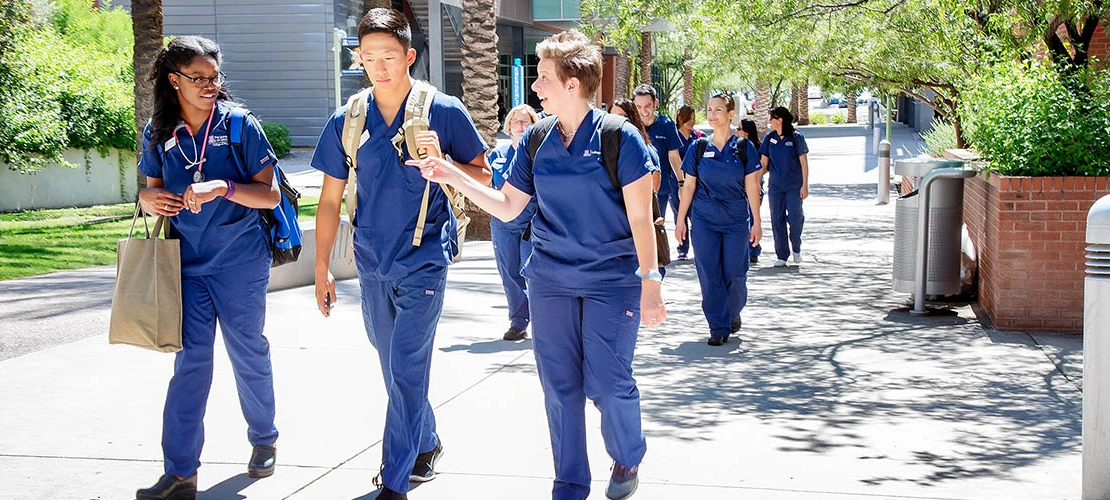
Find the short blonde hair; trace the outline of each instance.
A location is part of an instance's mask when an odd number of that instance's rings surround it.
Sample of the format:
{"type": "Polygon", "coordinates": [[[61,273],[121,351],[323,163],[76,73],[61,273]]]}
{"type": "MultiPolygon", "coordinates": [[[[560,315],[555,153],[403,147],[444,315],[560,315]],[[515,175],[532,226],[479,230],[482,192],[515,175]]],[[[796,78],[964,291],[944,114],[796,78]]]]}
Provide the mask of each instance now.
{"type": "Polygon", "coordinates": [[[582,87],[581,97],[590,98],[595,94],[601,83],[602,75],[602,59],[600,47],[592,42],[586,35],[576,30],[569,30],[552,35],[536,45],[536,53],[539,58],[552,60],[556,65],[556,72],[560,81],[564,83],[571,78],[578,78],[582,87]]]}
{"type": "Polygon", "coordinates": [[[533,124],[540,120],[538,114],[530,105],[522,104],[512,108],[505,116],[503,127],[503,132],[511,135],[510,128],[510,121],[515,114],[522,113],[526,114],[530,119],[533,124]]]}

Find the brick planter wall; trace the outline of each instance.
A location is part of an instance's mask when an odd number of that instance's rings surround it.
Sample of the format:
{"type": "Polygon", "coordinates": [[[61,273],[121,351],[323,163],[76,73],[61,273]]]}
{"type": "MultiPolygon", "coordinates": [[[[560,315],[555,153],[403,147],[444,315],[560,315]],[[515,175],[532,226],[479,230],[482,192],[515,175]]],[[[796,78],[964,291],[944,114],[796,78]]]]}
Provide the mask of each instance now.
{"type": "Polygon", "coordinates": [[[979,277],[979,301],[996,328],[1003,330],[1081,334],[1083,327],[1084,251],[1087,213],[1096,200],[1110,193],[1110,177],[1010,177],[993,174],[986,178],[982,175],[965,180],[964,219],[978,255],[979,277]]]}

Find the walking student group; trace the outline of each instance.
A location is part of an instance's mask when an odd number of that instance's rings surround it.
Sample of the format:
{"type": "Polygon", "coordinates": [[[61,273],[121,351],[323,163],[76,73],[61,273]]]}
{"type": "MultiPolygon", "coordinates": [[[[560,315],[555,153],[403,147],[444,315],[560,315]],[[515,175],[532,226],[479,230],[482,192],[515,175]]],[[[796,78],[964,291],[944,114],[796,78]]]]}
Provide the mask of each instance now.
{"type": "MultiPolygon", "coordinates": [[[[432,480],[444,448],[428,398],[434,336],[443,307],[448,267],[459,253],[458,221],[447,191],[458,192],[490,214],[493,245],[509,308],[508,342],[531,336],[548,421],[555,474],[553,500],[584,500],[590,492],[585,409],[588,399],[600,410],[604,445],[613,462],[606,497],[628,499],[637,489],[640,464],[647,450],[632,363],[639,328],[660,325],[667,317],[661,293],[668,254],[657,253],[657,226],[670,208],[679,260],[694,252],[711,346],[725,345],[742,327],[741,313],[747,301],[747,271],[760,253],[762,178],[767,174],[776,267],[801,262],[802,203],[808,194],[807,145],[786,108],[773,109],[767,135],[759,139],[755,122],[744,119],[733,133],[734,101],[727,93],[712,94],[705,110],[712,134],[694,130],[694,108],[681,107],[675,121],[657,114],[657,91],[647,84],[636,87],[633,98],[612,104],[608,113],[591,106],[602,79],[601,50],[586,36],[574,30],[553,35],[537,45],[537,78],[530,86],[539,99],[544,117],[525,104],[508,111],[503,128],[512,143],[490,149],[458,98],[430,90],[425,126],[406,131],[406,104],[419,85],[408,72],[416,57],[407,20],[397,11],[373,8],[358,23],[359,57],[373,86],[356,110],[344,105],[327,120],[310,163],[324,174],[316,219],[315,300],[325,318],[339,299],[329,267],[349,178],[358,208],[351,222],[365,332],[378,355],[388,398],[380,471],[373,479],[379,500],[407,499],[411,484],[432,480]],[[345,120],[358,116],[366,121],[352,152],[345,120]]],[[[137,500],[195,499],[204,435],[203,419],[213,376],[213,350],[217,321],[232,364],[251,451],[246,469],[250,477],[263,478],[275,473],[278,437],[269,342],[263,333],[271,254],[260,212],[280,202],[275,155],[258,121],[248,114],[231,148],[229,117],[246,112],[226,89],[219,46],[202,37],[184,36],[171,40],[152,63],[153,111],[144,133],[139,169],[148,179],[138,198],[144,212],[169,217],[181,248],[182,340],[166,395],[162,431],[164,473],[153,486],[136,491],[137,500]]]]}

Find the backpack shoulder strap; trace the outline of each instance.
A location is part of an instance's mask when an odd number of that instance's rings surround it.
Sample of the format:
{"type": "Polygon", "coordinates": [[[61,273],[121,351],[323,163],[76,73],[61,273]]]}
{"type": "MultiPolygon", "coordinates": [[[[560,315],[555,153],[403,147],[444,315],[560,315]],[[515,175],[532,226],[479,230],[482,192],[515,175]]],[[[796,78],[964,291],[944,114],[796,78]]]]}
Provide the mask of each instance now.
{"type": "Polygon", "coordinates": [[[618,171],[619,154],[621,146],[621,130],[627,118],[611,114],[605,114],[602,118],[600,126],[601,136],[601,146],[602,160],[607,172],[613,188],[619,192],[622,191],[622,186],[619,180],[618,171]]]}
{"type": "Polygon", "coordinates": [[[357,152],[362,133],[365,128],[366,115],[370,88],[360,90],[348,99],[341,140],[349,172],[347,181],[346,202],[347,212],[350,226],[355,227],[355,217],[357,206],[357,180],[356,176],[357,168],[357,152]]]}
{"type": "Polygon", "coordinates": [[[736,154],[740,159],[743,167],[746,168],[748,160],[748,150],[747,152],[748,139],[743,137],[738,137],[736,144],[736,154]]]}
{"type": "Polygon", "coordinates": [[[229,122],[228,126],[229,142],[232,149],[232,158],[236,165],[237,169],[244,179],[249,182],[250,178],[245,167],[245,161],[243,157],[242,142],[243,129],[247,118],[251,113],[247,108],[238,106],[232,106],[229,112],[229,122]]]}
{"type": "Polygon", "coordinates": [[[696,142],[694,154],[695,154],[694,161],[694,176],[698,178],[698,169],[701,160],[707,148],[709,140],[708,137],[700,137],[696,142]]]}
{"type": "Polygon", "coordinates": [[[429,129],[430,125],[429,117],[433,99],[438,90],[434,86],[424,80],[414,80],[410,93],[405,104],[405,114],[403,124],[399,133],[404,135],[398,139],[403,140],[410,157],[416,159],[423,159],[428,155],[417,148],[416,133],[429,129]]]}
{"type": "Polygon", "coordinates": [[[557,116],[547,116],[531,126],[531,131],[528,143],[528,156],[530,161],[534,162],[536,153],[541,145],[544,139],[554,127],[557,120],[557,116]]]}

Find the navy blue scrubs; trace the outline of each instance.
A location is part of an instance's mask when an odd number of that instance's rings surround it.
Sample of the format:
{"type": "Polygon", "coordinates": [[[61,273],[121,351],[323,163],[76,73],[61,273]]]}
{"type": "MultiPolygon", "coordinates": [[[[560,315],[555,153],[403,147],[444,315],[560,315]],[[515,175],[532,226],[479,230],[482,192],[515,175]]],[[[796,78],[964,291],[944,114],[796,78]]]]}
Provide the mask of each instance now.
{"type": "Polygon", "coordinates": [[[692,147],[684,159],[682,169],[686,174],[696,177],[697,184],[690,209],[693,226],[690,230],[691,238],[696,239],[698,252],[695,262],[702,294],[702,307],[710,328],[711,335],[729,337],[731,320],[741,312],[747,301],[746,277],[749,266],[750,208],[745,188],[745,176],[760,169],[759,157],[752,142],[745,140],[742,145],[747,148],[747,164],[743,163],[736,149],[739,143],[738,138],[731,134],[723,149],[717,149],[711,137],[699,164],[695,166],[695,152],[692,147]]]}
{"type": "MultiPolygon", "coordinates": [[[[605,449],[619,466],[638,466],[647,449],[641,428],[639,394],[631,369],[640,318],[641,279],[635,275],[639,265],[622,193],[614,190],[601,159],[600,121],[605,112],[593,109],[584,118],[568,148],[564,146],[555,127],[543,140],[532,163],[527,155],[515,155],[508,183],[537,200],[538,205],[532,228],[533,250],[524,267],[531,307],[534,352],[545,401],[555,465],[554,500],[585,500],[589,494],[591,478],[586,449],[585,404],[588,397],[600,409],[605,449]]],[[[629,123],[623,127],[617,174],[621,185],[627,185],[656,169],[640,133],[629,123]]],[[[526,144],[533,129],[528,129],[521,141],[526,144]]]]}
{"type": "MultiPolygon", "coordinates": [[[[679,150],[681,159],[683,142],[674,122],[668,117],[661,115],[657,115],[655,120],[647,130],[651,143],[658,155],[661,173],[661,180],[658,194],[660,205],[660,212],[664,217],[669,205],[673,215],[676,220],[679,206],[679,188],[677,178],[672,168],[668,151],[673,150],[679,150]]],[[[686,239],[677,249],[678,255],[685,255],[689,250],[690,240],[686,239]]]]}
{"type": "MultiPolygon", "coordinates": [[[[391,141],[404,121],[403,108],[388,125],[371,95],[366,116],[365,139],[358,148],[357,207],[354,235],[355,260],[360,282],[363,317],[367,334],[378,353],[389,400],[384,431],[382,479],[385,487],[402,494],[409,490],[409,476],[418,454],[432,450],[438,442],[433,411],[427,397],[432,350],[436,326],[442,310],[447,270],[457,247],[456,221],[442,189],[431,189],[423,243],[417,248],[412,243],[426,182],[417,168],[403,165],[391,141]]],[[[438,133],[442,152],[461,162],[472,162],[487,149],[460,100],[438,92],[434,97],[429,115],[430,129],[438,133]]],[[[349,178],[341,139],[346,109],[340,108],[325,126],[310,163],[313,167],[336,179],[349,178]]],[[[405,150],[404,161],[411,159],[405,150]]]]}
{"type": "MultiPolygon", "coordinates": [[[[174,374],[170,382],[165,403],[162,442],[166,473],[188,478],[197,471],[204,438],[203,419],[212,378],[215,329],[218,320],[236,379],[241,408],[248,425],[247,434],[251,446],[274,444],[279,434],[274,424],[275,406],[269,344],[263,333],[271,258],[266,231],[258,211],[219,197],[203,205],[199,214],[184,210],[172,218],[171,237],[180,240],[182,273],[183,349],[176,354],[174,374]]],[[[165,189],[180,195],[192,184],[196,166],[187,167],[205,149],[203,172],[206,180],[226,179],[242,185],[249,182],[233,161],[228,131],[230,105],[220,100],[214,112],[206,149],[203,144],[207,120],[197,132],[180,123],[173,139],[154,147],[150,125],[146,126],[138,169],[147,177],[162,178],[165,189]]],[[[258,121],[251,116],[244,124],[241,154],[250,178],[277,161],[258,121]]]]}
{"type": "Polygon", "coordinates": [[[760,155],[769,157],[769,174],[768,193],[773,237],[777,259],[786,261],[792,251],[798,254],[801,250],[801,238],[804,222],[804,215],[800,192],[803,182],[801,166],[799,157],[809,152],[805,139],[797,130],[792,136],[781,138],[773,129],[765,136],[760,148],[760,155]]]}
{"type": "MultiPolygon", "coordinates": [[[[531,241],[521,239],[536,210],[536,202],[534,197],[513,221],[504,222],[495,217],[491,217],[491,235],[498,271],[501,277],[508,304],[509,312],[510,326],[523,330],[529,325],[529,309],[526,283],[521,271],[522,264],[531,253],[531,241]]],[[[508,177],[513,158],[518,150],[509,143],[491,150],[487,158],[493,172],[493,186],[500,190],[508,177]]]]}

